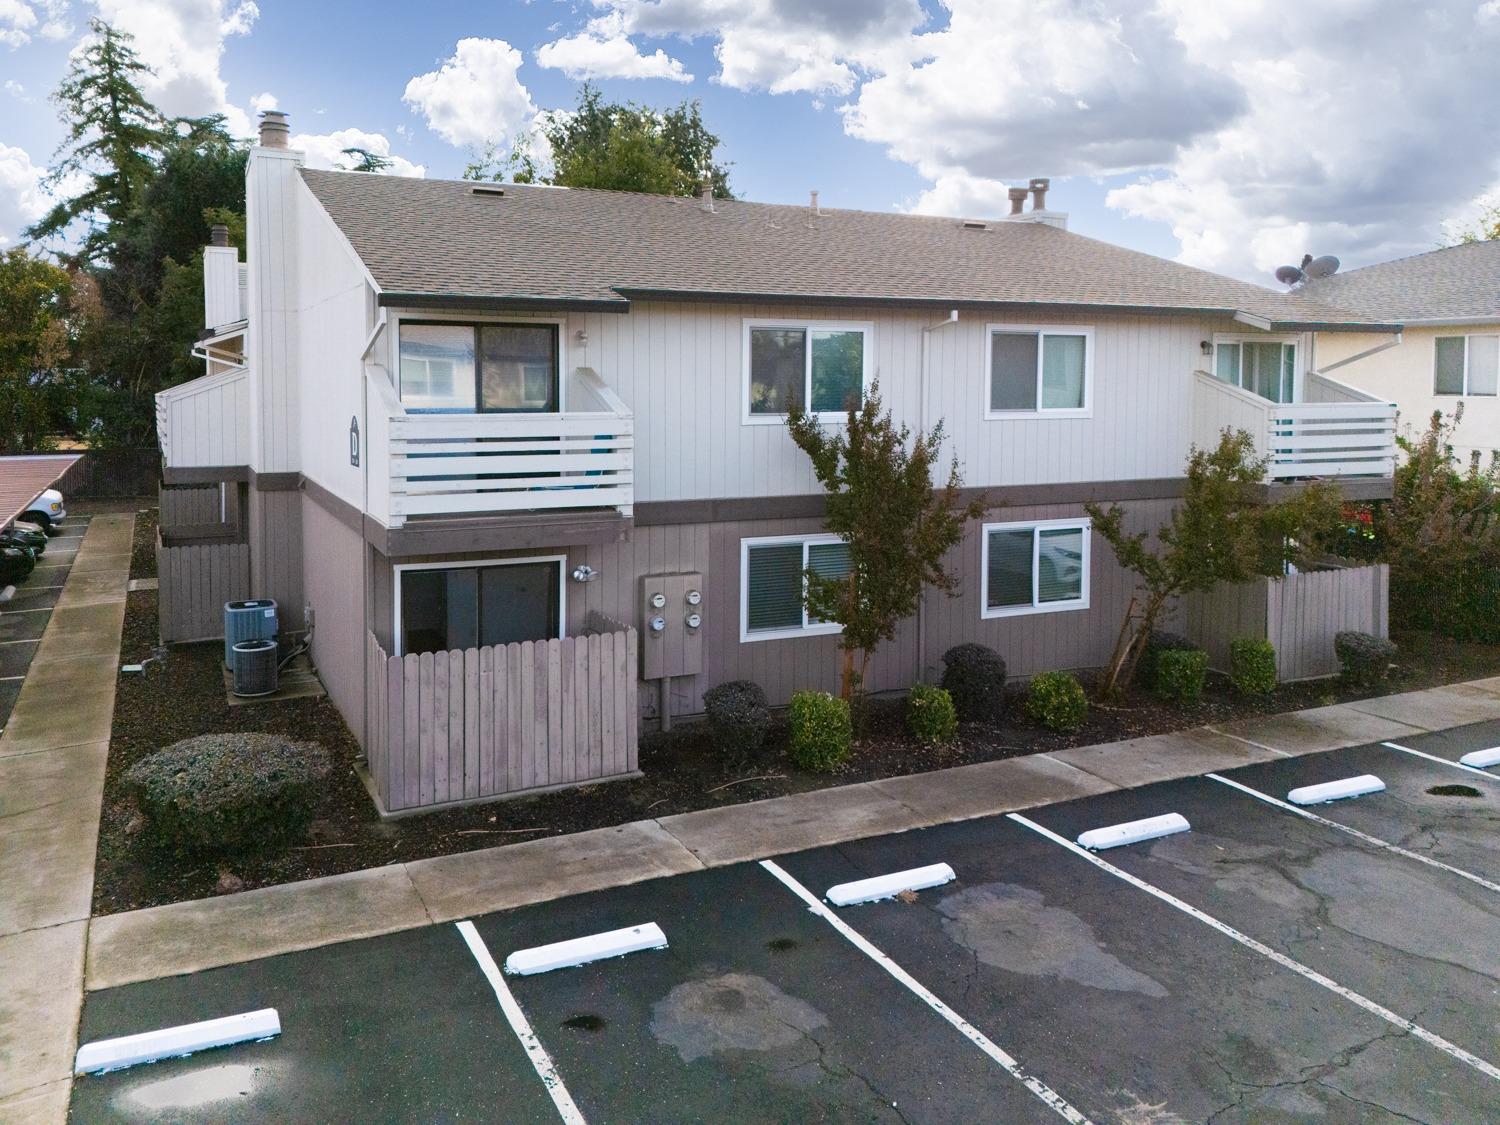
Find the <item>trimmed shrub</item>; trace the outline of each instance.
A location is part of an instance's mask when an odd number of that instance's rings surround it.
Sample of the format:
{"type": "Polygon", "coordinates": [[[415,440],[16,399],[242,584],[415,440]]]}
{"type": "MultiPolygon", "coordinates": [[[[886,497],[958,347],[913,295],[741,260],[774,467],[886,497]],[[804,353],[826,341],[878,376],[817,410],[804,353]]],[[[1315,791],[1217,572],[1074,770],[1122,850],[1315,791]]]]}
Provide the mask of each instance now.
{"type": "Polygon", "coordinates": [[[1070,731],[1078,728],[1087,716],[1088,702],[1082,685],[1071,672],[1043,672],[1032,677],[1028,690],[1027,709],[1034,718],[1050,729],[1062,731],[1070,731]]]}
{"type": "Polygon", "coordinates": [[[1201,650],[1176,648],[1162,651],[1157,655],[1155,665],[1154,690],[1161,698],[1179,705],[1194,704],[1202,697],[1207,667],[1207,653],[1201,650]]]}
{"type": "Polygon", "coordinates": [[[1164,630],[1152,630],[1142,653],[1136,669],[1135,682],[1149,688],[1156,687],[1156,671],[1158,660],[1161,654],[1171,651],[1201,651],[1200,647],[1185,636],[1164,630]]]}
{"type": "Polygon", "coordinates": [[[1335,652],[1346,678],[1354,684],[1364,687],[1377,686],[1387,678],[1390,664],[1395,660],[1398,650],[1394,643],[1384,638],[1360,632],[1344,631],[1336,634],[1334,642],[1335,652]]]}
{"type": "Polygon", "coordinates": [[[947,691],[953,702],[958,718],[964,722],[999,721],[1003,715],[1005,702],[1006,664],[995,650],[978,643],[965,643],[950,648],[943,656],[944,669],[940,682],[941,688],[947,691]]]}
{"type": "Polygon", "coordinates": [[[1265,695],[1275,690],[1277,683],[1276,656],[1273,644],[1267,639],[1255,637],[1241,637],[1230,641],[1230,679],[1237,691],[1249,695],[1265,695]]]}
{"type": "Polygon", "coordinates": [[[947,690],[930,684],[918,683],[909,691],[906,708],[906,723],[911,734],[919,740],[934,745],[946,743],[956,735],[958,719],[953,699],[947,690]]]}
{"type": "Polygon", "coordinates": [[[316,809],[332,765],[322,747],[267,734],[237,733],[201,736],[178,742],[143,758],[128,770],[122,779],[141,810],[150,833],[159,845],[183,854],[210,852],[246,854],[277,849],[302,838],[316,809]]]}
{"type": "Polygon", "coordinates": [[[814,772],[830,772],[848,758],[854,732],[848,702],[824,692],[800,691],[792,696],[789,710],[790,732],[789,757],[798,768],[814,772]]]}
{"type": "Polygon", "coordinates": [[[705,692],[703,697],[706,716],[714,748],[728,757],[744,760],[756,753],[763,744],[771,723],[771,715],[765,693],[758,684],[747,680],[736,680],[719,684],[705,692]]]}

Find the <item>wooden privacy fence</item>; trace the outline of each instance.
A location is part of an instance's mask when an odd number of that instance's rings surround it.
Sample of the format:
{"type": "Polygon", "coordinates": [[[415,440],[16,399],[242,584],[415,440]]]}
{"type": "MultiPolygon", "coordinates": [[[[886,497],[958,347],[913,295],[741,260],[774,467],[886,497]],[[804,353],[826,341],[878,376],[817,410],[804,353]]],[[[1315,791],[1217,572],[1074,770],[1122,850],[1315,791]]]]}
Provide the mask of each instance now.
{"type": "Polygon", "coordinates": [[[159,536],[156,549],[159,585],[159,630],[163,643],[206,640],[223,637],[223,606],[225,602],[249,597],[250,579],[249,545],[241,543],[213,543],[166,547],[159,536]]]}
{"type": "Polygon", "coordinates": [[[1268,638],[1275,647],[1279,680],[1287,682],[1337,674],[1340,670],[1334,651],[1334,636],[1341,631],[1355,631],[1387,636],[1389,568],[1383,564],[1306,572],[1237,586],[1227,586],[1187,599],[1186,610],[1189,636],[1208,651],[1212,667],[1228,670],[1230,642],[1241,635],[1268,638]]]}
{"type": "Polygon", "coordinates": [[[387,655],[372,634],[368,638],[366,756],[383,812],[394,812],[632,775],[637,772],[637,634],[633,627],[561,639],[393,657],[387,655]]]}

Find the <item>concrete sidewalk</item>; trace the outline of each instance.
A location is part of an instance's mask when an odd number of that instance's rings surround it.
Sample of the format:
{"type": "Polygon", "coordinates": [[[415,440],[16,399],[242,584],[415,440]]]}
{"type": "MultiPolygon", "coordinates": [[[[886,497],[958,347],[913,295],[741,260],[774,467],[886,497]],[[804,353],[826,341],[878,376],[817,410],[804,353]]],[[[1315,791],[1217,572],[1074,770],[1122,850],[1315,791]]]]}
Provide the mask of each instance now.
{"type": "Polygon", "coordinates": [[[1403,737],[1500,717],[1499,678],[1150,737],[803,793],[513,845],[423,860],[210,899],[174,904],[93,919],[89,934],[85,986],[100,989],[472,916],[613,886],[859,838],[985,816],[1262,761],[1403,737]]]}
{"type": "Polygon", "coordinates": [[[34,656],[0,744],[0,982],[0,1119],[7,1123],[65,1121],[83,986],[84,955],[92,892],[95,854],[125,605],[134,519],[133,515],[95,515],[81,541],[75,561],[34,656]]]}

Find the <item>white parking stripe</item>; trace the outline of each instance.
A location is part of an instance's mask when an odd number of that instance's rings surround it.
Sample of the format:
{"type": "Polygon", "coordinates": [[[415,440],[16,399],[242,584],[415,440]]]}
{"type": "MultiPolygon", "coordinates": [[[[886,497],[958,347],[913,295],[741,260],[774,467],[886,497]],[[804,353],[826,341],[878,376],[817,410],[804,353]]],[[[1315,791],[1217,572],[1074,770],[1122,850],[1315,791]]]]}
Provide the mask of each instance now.
{"type": "Polygon", "coordinates": [[[1369,845],[1422,863],[1468,880],[1500,894],[1500,885],[1471,872],[1455,867],[1329,819],[1292,805],[1238,782],[1214,773],[1207,773],[1205,777],[1224,784],[1271,805],[1309,820],[1350,835],[1369,845]]]}
{"type": "Polygon", "coordinates": [[[1471,774],[1485,778],[1491,782],[1500,782],[1500,778],[1486,771],[1451,761],[1450,760],[1391,742],[1384,742],[1380,745],[1399,751],[1439,764],[1464,771],[1471,774]]]}
{"type": "Polygon", "coordinates": [[[472,922],[464,919],[456,925],[494,992],[506,1017],[558,1111],[562,1120],[570,1125],[586,1125],[586,1120],[569,1094],[548,1053],[535,1034],[524,1013],[505,982],[498,967],[472,922]]]}
{"type": "Polygon", "coordinates": [[[1023,1083],[1033,1094],[1065,1120],[1078,1125],[1087,1125],[1089,1119],[1041,1081],[1025,1072],[1017,1061],[939,999],[881,951],[836,915],[809,890],[773,861],[764,859],[760,865],[804,902],[811,912],[819,916],[897,981],[914,994],[1012,1076],[1023,1083]]]}
{"type": "Polygon", "coordinates": [[[1453,1043],[1270,947],[1128,872],[1116,867],[1059,835],[1019,814],[1011,813],[1007,817],[1065,848],[1087,861],[1218,931],[1246,947],[1287,968],[1477,1070],[1500,1083],[1500,1069],[1453,1043]]]}

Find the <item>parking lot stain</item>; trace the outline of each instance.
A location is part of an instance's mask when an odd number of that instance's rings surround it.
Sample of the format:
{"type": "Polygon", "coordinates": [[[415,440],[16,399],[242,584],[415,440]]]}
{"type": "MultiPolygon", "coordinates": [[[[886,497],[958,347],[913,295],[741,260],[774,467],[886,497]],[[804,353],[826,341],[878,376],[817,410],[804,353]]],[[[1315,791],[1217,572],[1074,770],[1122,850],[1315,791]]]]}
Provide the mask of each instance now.
{"type": "Polygon", "coordinates": [[[788,937],[780,937],[766,941],[766,948],[772,952],[787,952],[797,948],[798,943],[795,939],[788,937]]]}
{"type": "Polygon", "coordinates": [[[1233,893],[1248,893],[1270,905],[1291,910],[1316,910],[1318,900],[1279,869],[1279,865],[1293,858],[1287,849],[1266,845],[1251,845],[1197,830],[1160,840],[1151,847],[1150,856],[1187,874],[1210,878],[1219,889],[1233,893]]]}
{"type": "Polygon", "coordinates": [[[578,1013],[562,1021],[561,1026],[568,1029],[596,1033],[603,1030],[607,1025],[607,1021],[602,1017],[593,1013],[578,1013]]]}
{"type": "Polygon", "coordinates": [[[940,899],[935,908],[944,917],[943,928],[951,939],[971,951],[979,961],[996,968],[1029,976],[1052,976],[1103,990],[1136,992],[1159,999],[1169,994],[1158,981],[1125,965],[1099,942],[1091,927],[1082,918],[1062,908],[1046,905],[1043,894],[1026,887],[1007,883],[990,883],[972,887],[940,899]]]}
{"type": "Polygon", "coordinates": [[[677,985],[652,1008],[651,1031],[657,1040],[676,1049],[684,1063],[726,1051],[771,1051],[799,1044],[814,1030],[828,1025],[828,1018],[814,1006],[784,992],[771,982],[754,974],[731,972],[677,985]]]}
{"type": "Polygon", "coordinates": [[[1429,795],[1477,799],[1483,796],[1480,790],[1468,785],[1460,784],[1442,784],[1427,788],[1426,791],[1429,795]]]}

